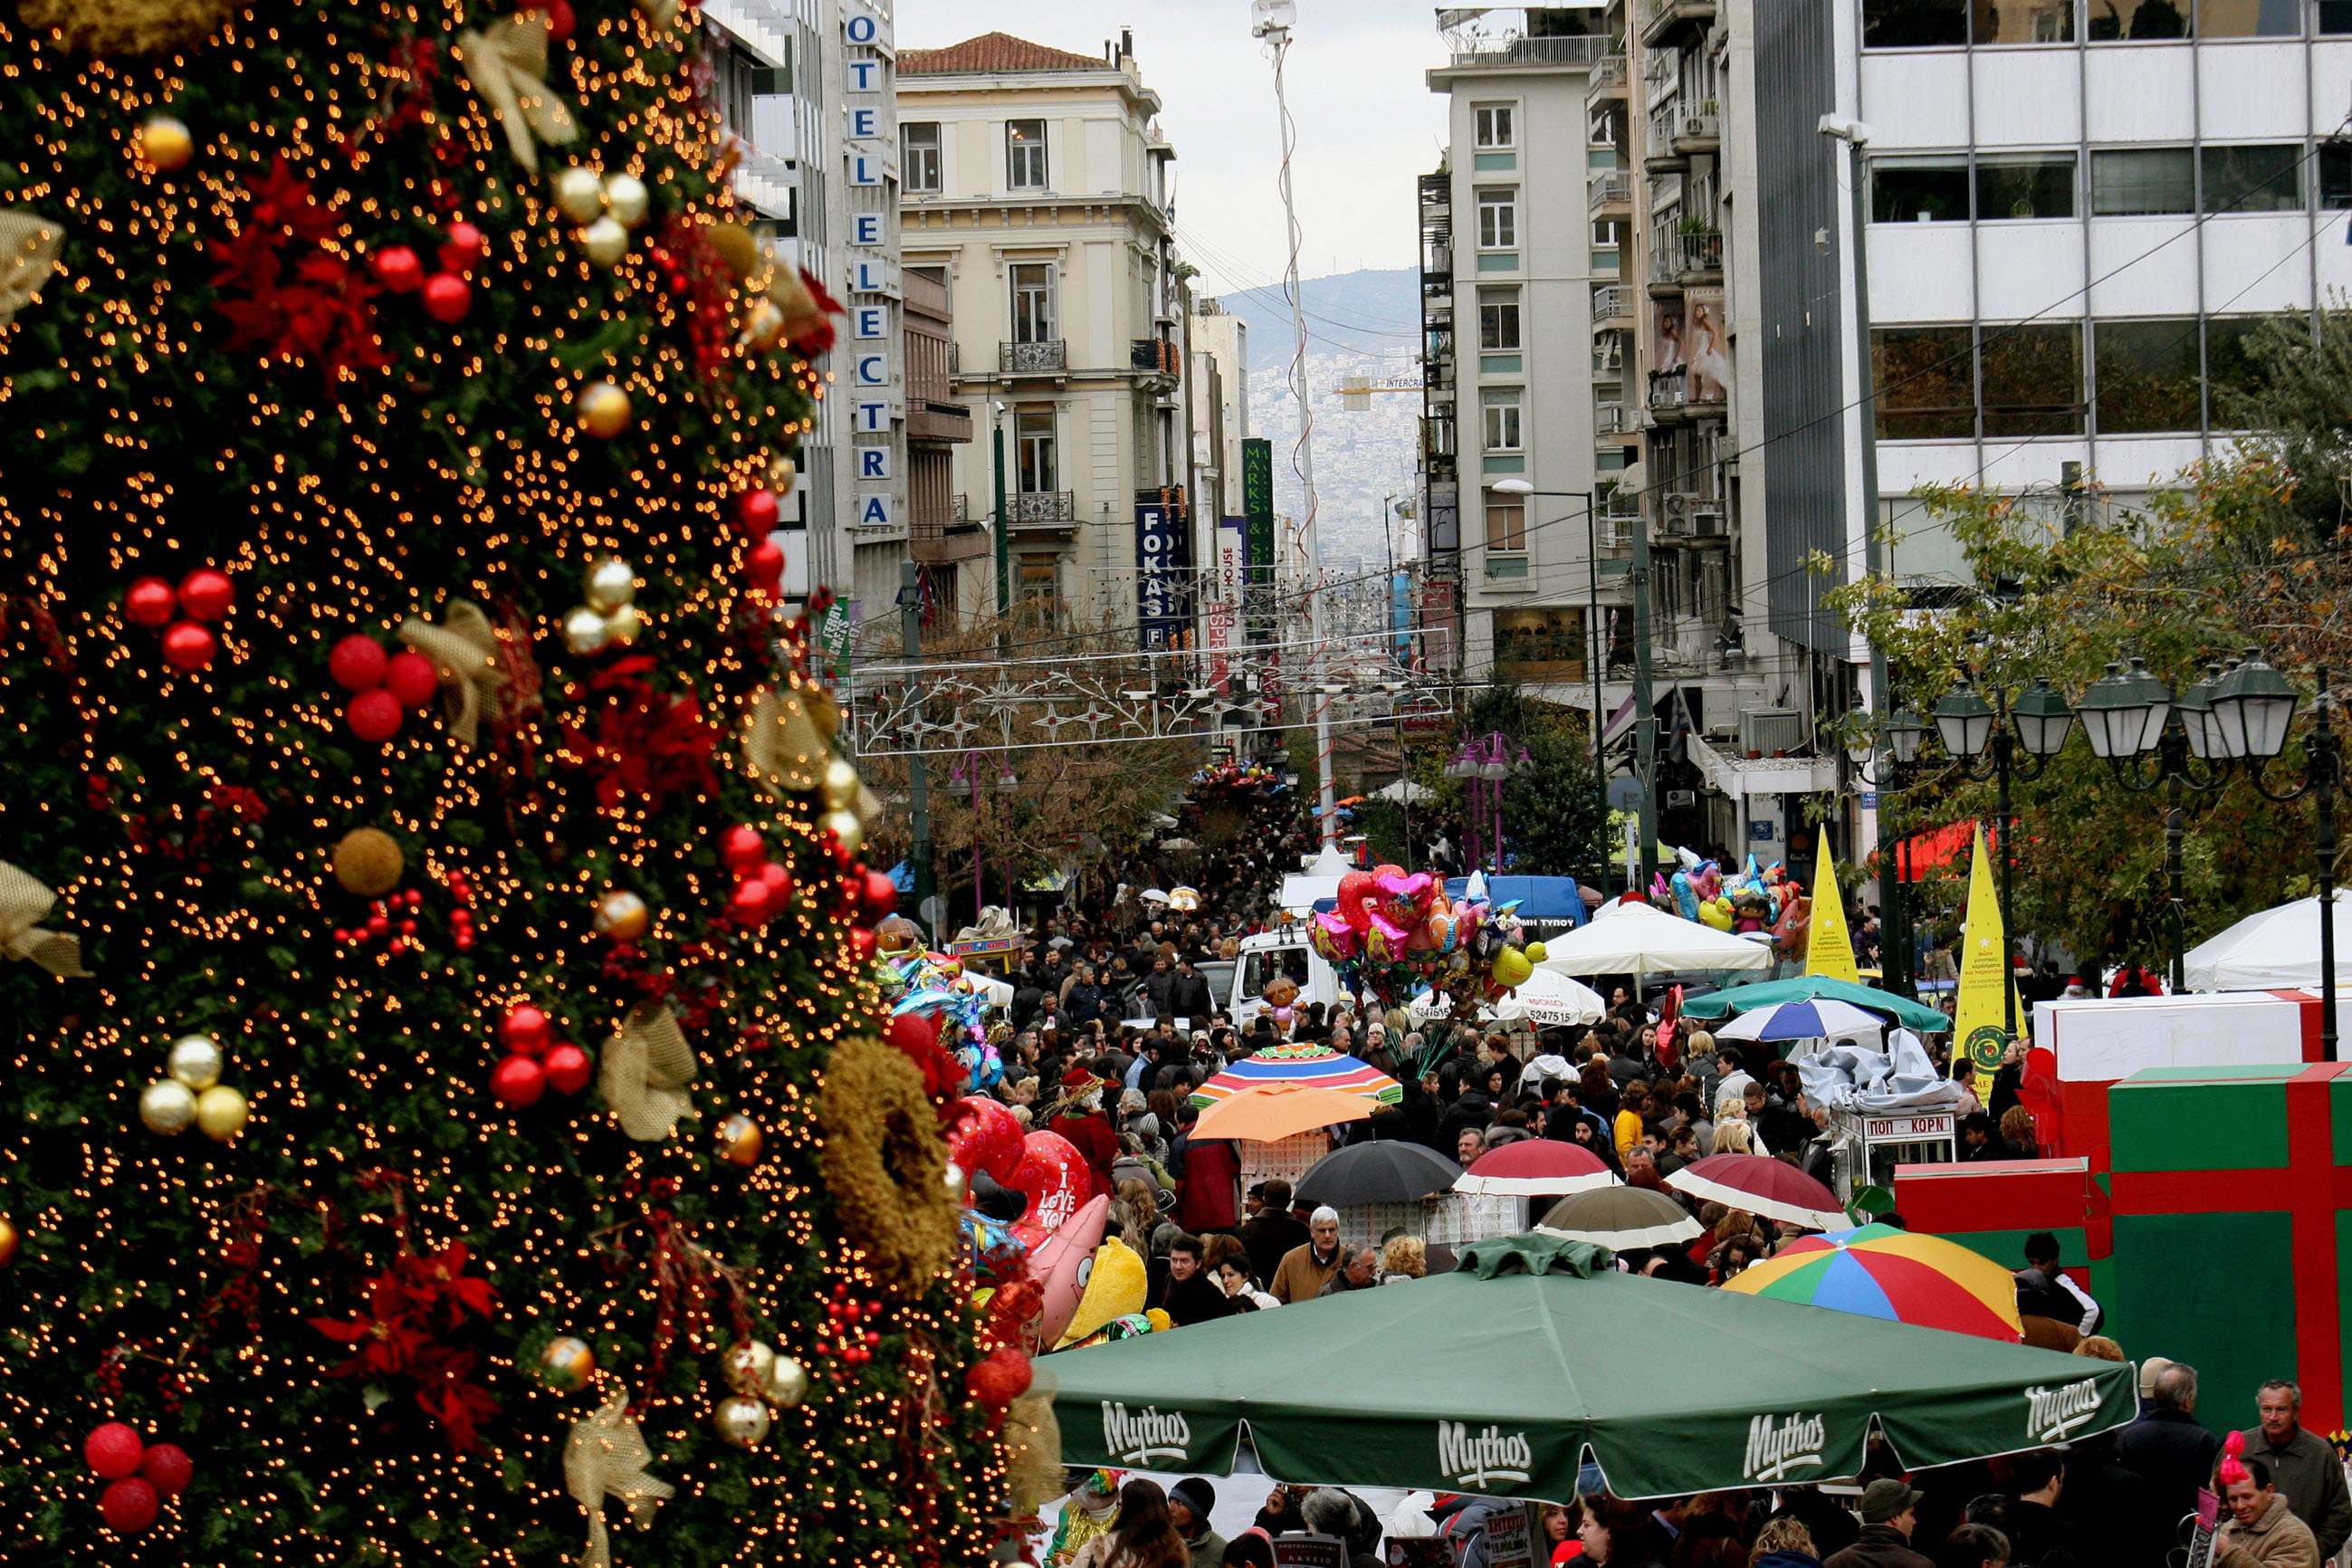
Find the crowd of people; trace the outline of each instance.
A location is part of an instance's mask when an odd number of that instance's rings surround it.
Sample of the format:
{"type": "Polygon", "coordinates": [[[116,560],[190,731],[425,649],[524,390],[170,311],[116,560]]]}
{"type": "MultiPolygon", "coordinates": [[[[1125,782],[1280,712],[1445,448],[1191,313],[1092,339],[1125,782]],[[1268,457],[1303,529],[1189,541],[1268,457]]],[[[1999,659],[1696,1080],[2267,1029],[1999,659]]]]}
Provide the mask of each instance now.
{"type": "MultiPolygon", "coordinates": [[[[1874,1445],[1861,1475],[1834,1486],[1761,1489],[1632,1501],[1600,1493],[1562,1503],[1534,1503],[1534,1560],[1553,1566],[1582,1561],[1601,1568],[2321,1568],[2352,1539],[2352,1507],[2342,1458],[2326,1439],[2300,1426],[2302,1390],[2284,1380],[2263,1384],[2257,1394],[2258,1424],[2226,1441],[2197,1422],[2198,1374],[2186,1365],[2153,1356],[2140,1365],[2141,1415],[2127,1426],[2084,1441],[1906,1475],[1884,1445],[1874,1445]],[[2221,1502],[2210,1559],[2191,1559],[2200,1489],[2221,1502]]],[[[1468,1494],[1409,1493],[1386,1519],[1345,1488],[1274,1485],[1249,1526],[1227,1539],[1213,1529],[1215,1482],[1190,1476],[1165,1487],[1150,1477],[1075,1469],[1043,1562],[1051,1568],[1273,1568],[1279,1539],[1307,1534],[1339,1541],[1349,1568],[1494,1568],[1498,1518],[1529,1504],[1468,1494]]],[[[2077,1353],[2120,1356],[2111,1341],[2077,1353]]]]}

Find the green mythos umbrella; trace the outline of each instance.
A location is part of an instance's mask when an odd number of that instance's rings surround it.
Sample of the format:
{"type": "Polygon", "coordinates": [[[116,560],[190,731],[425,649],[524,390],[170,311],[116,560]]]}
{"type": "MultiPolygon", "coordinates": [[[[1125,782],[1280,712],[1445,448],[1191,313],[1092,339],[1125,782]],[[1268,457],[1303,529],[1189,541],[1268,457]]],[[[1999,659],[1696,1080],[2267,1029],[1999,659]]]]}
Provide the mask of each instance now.
{"type": "Polygon", "coordinates": [[[1922,1468],[2076,1439],[2127,1423],[2138,1413],[2132,1367],[1795,1304],[1621,1274],[1602,1248],[1528,1234],[1465,1246],[1459,1272],[1317,1300],[1051,1356],[1065,1463],[1230,1475],[1244,1425],[1268,1475],[1299,1484],[1381,1486],[1565,1500],[1577,1496],[1579,1466],[1589,1448],[1616,1494],[1633,1499],[1821,1479],[1856,1472],[1874,1420],[1907,1467],[1922,1468]],[[1621,1353],[1625,1324],[1727,1352],[1688,1363],[1679,1382],[1661,1382],[1656,1360],[1621,1353]]]}
{"type": "Polygon", "coordinates": [[[1906,999],[1892,993],[1823,975],[1800,975],[1782,980],[1736,985],[1690,999],[1681,1008],[1682,1015],[1699,1021],[1719,1019],[1774,1005],[1823,998],[1833,999],[1891,1016],[1898,1025],[1916,1030],[1948,1029],[1951,1022],[1935,1007],[1906,999]]]}

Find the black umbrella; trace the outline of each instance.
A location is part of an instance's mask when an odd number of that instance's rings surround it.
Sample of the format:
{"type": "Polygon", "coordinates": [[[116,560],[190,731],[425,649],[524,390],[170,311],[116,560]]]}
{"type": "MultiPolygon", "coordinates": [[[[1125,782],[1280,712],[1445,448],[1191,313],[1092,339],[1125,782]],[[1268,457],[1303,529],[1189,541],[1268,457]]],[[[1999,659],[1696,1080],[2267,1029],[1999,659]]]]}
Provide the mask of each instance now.
{"type": "Polygon", "coordinates": [[[1370,1204],[1409,1202],[1449,1190],[1464,1172],[1456,1163],[1418,1143],[1391,1140],[1352,1145],[1335,1152],[1310,1168],[1295,1187],[1294,1201],[1343,1207],[1370,1204]]]}

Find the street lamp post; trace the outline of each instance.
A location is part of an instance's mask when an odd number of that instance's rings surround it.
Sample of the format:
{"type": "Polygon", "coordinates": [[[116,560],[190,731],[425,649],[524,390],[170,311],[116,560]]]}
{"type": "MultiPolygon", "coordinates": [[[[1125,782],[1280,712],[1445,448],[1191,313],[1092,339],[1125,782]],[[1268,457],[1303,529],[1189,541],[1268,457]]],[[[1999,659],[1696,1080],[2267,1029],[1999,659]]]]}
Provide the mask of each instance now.
{"type": "MultiPolygon", "coordinates": [[[[977,749],[969,749],[962,753],[951,773],[951,782],[968,784],[971,794],[972,847],[975,905],[974,921],[977,924],[984,909],[981,805],[982,784],[982,773],[986,754],[977,749]]],[[[993,787],[998,794],[1009,795],[1018,790],[1018,778],[1007,765],[1002,769],[993,787]]],[[[1008,893],[1008,908],[1013,901],[1008,893]]]]}
{"type": "Polygon", "coordinates": [[[1471,863],[1475,866],[1483,858],[1476,848],[1482,784],[1486,792],[1486,807],[1491,816],[1494,869],[1498,876],[1504,870],[1501,797],[1505,779],[1531,766],[1531,759],[1524,745],[1499,731],[1481,737],[1466,737],[1445,769],[1446,775],[1462,781],[1465,785],[1471,863]]]}
{"type": "Polygon", "coordinates": [[[1916,712],[1905,708],[1884,721],[1860,699],[1847,724],[1847,752],[1860,777],[1876,792],[1882,917],[1882,977],[1897,994],[1917,999],[1902,871],[1895,859],[1895,837],[1892,830],[1892,796],[1905,786],[1906,773],[1915,761],[1927,725],[1916,712]]]}

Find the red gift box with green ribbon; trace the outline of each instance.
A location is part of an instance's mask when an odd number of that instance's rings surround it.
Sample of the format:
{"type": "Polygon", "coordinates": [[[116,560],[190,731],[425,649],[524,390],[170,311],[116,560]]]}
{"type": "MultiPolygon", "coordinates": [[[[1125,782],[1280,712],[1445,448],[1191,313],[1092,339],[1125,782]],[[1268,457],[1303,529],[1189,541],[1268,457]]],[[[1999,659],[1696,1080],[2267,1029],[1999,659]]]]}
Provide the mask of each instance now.
{"type": "Polygon", "coordinates": [[[2304,1385],[2303,1426],[2324,1434],[2345,1426],[2347,1351],[2344,1299],[2352,1285],[2352,1062],[2143,1069],[2108,1090],[2110,1166],[2088,1230],[2095,1288],[2107,1311],[2105,1329],[2135,1361],[2157,1354],[2192,1364],[2200,1375],[2200,1417],[2215,1429],[2252,1425],[2255,1390],[2266,1378],[2293,1377],[2304,1385]]]}

